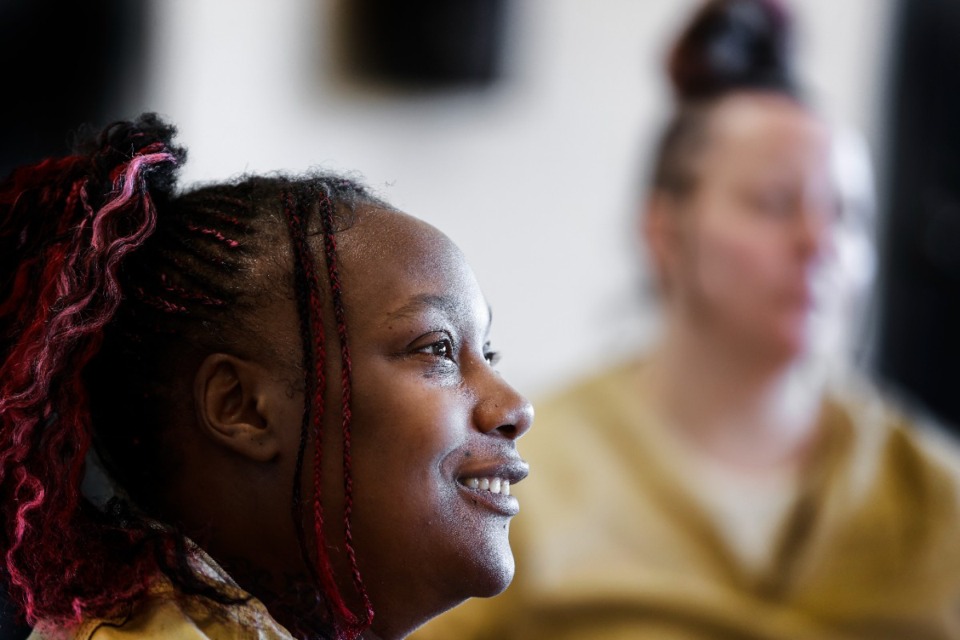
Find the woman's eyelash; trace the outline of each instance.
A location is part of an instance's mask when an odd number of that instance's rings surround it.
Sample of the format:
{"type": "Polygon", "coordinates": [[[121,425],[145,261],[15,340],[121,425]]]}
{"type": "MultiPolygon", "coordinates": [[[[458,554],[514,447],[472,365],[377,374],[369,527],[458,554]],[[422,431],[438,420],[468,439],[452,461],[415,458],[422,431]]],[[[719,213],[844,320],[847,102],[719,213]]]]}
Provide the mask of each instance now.
{"type": "MultiPolygon", "coordinates": [[[[455,361],[455,352],[453,343],[450,338],[445,337],[425,345],[416,349],[416,352],[445,360],[451,361],[455,361]]],[[[483,354],[484,360],[491,366],[495,366],[500,362],[501,358],[500,352],[492,350],[489,345],[484,345],[483,354]]]]}
{"type": "Polygon", "coordinates": [[[453,359],[453,348],[452,343],[449,339],[445,338],[433,342],[420,348],[418,351],[433,356],[446,359],[453,359]]]}

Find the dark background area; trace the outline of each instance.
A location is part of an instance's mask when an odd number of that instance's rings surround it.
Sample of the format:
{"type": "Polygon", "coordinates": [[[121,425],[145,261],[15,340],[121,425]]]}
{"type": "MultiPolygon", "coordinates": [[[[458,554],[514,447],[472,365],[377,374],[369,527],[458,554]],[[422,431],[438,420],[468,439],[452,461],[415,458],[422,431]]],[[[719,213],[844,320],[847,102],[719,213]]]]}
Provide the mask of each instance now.
{"type": "Polygon", "coordinates": [[[344,32],[338,35],[344,49],[345,74],[352,80],[375,83],[404,90],[438,89],[488,85],[500,77],[505,63],[504,50],[511,0],[349,0],[342,3],[337,28],[344,32]]]}
{"type": "Polygon", "coordinates": [[[960,3],[955,0],[901,0],[895,7],[884,104],[882,166],[879,198],[883,214],[877,366],[880,377],[908,400],[931,413],[960,436],[960,3]]]}
{"type": "Polygon", "coordinates": [[[0,56],[4,62],[2,75],[3,97],[0,103],[0,174],[5,175],[16,165],[68,150],[72,132],[83,123],[100,126],[115,118],[129,116],[122,111],[125,99],[136,96],[143,86],[144,48],[146,3],[117,0],[0,0],[0,56]]]}

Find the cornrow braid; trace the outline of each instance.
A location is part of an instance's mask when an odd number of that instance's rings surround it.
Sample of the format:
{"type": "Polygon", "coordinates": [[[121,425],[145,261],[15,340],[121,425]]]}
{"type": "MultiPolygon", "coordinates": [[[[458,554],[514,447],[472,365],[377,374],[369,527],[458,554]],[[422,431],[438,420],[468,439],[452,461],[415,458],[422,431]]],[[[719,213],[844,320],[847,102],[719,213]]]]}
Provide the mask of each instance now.
{"type": "MultiPolygon", "coordinates": [[[[308,428],[314,437],[313,497],[312,512],[318,578],[325,594],[329,612],[332,616],[339,638],[356,638],[373,620],[373,610],[359,571],[353,546],[351,517],[352,511],[351,414],[351,363],[337,259],[335,236],[335,204],[326,185],[309,185],[307,190],[284,194],[285,209],[294,255],[294,275],[303,347],[306,397],[294,483],[294,514],[301,543],[306,539],[302,529],[303,515],[299,499],[308,428]],[[307,206],[314,205],[319,213],[329,292],[340,346],[342,435],[344,488],[344,543],[354,586],[361,599],[364,613],[360,617],[349,609],[336,583],[325,540],[322,480],[324,393],[326,386],[326,354],[323,323],[322,291],[318,275],[319,271],[308,243],[307,206]]],[[[356,188],[348,182],[340,180],[332,188],[356,188]]],[[[303,554],[308,557],[309,553],[302,547],[303,554]]]]}
{"type": "MultiPolygon", "coordinates": [[[[339,597],[325,545],[317,544],[319,572],[311,558],[303,524],[302,473],[310,432],[315,434],[315,457],[322,456],[322,423],[325,405],[322,399],[315,399],[326,388],[325,355],[325,339],[322,318],[317,318],[322,307],[317,274],[307,240],[306,223],[297,198],[287,190],[282,197],[293,253],[294,288],[300,327],[302,350],[302,369],[304,373],[304,410],[302,416],[293,484],[292,512],[301,554],[315,581],[321,584],[326,591],[331,591],[339,597]]],[[[333,598],[326,598],[324,603],[330,620],[336,615],[333,598]]],[[[314,497],[314,504],[321,503],[322,497],[318,492],[314,497]]],[[[341,599],[336,608],[337,612],[346,608],[341,599]]],[[[322,509],[319,519],[319,529],[322,533],[322,509]]],[[[315,507],[313,518],[317,519],[315,507]]]]}
{"type": "Polygon", "coordinates": [[[250,263],[267,243],[268,227],[249,199],[225,197],[219,192],[226,187],[210,187],[187,193],[163,203],[163,214],[153,238],[125,264],[122,277],[126,298],[107,335],[100,354],[86,375],[93,397],[95,444],[105,467],[141,508],[152,509],[156,502],[157,479],[163,477],[162,459],[156,452],[163,447],[162,434],[173,401],[166,380],[173,379],[180,362],[190,353],[237,347],[243,324],[235,322],[254,304],[254,294],[264,287],[251,276],[250,263]],[[120,379],[111,371],[125,371],[120,379]]]}
{"type": "MultiPolygon", "coordinates": [[[[347,554],[355,588],[360,597],[364,608],[363,617],[356,623],[360,630],[372,622],[374,612],[360,574],[353,544],[352,529],[353,494],[352,471],[351,422],[352,367],[342,294],[342,287],[337,264],[337,255],[333,216],[333,205],[326,194],[320,194],[319,201],[325,253],[331,295],[341,352],[342,445],[344,490],[344,546],[347,554]]],[[[319,474],[315,467],[315,493],[319,482],[319,474]]]]}

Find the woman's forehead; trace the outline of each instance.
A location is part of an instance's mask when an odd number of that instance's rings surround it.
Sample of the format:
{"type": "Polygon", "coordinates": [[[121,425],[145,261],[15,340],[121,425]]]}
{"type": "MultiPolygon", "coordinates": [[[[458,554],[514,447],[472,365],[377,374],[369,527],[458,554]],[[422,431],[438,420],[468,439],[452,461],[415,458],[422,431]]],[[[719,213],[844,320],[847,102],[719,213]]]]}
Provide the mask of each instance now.
{"type": "Polygon", "coordinates": [[[337,236],[344,280],[345,295],[352,299],[353,304],[369,308],[374,305],[385,310],[413,299],[427,299],[432,296],[449,300],[458,300],[470,307],[485,303],[474,276],[460,250],[448,237],[431,225],[407,214],[379,209],[368,209],[359,213],[356,224],[337,236]]]}
{"type": "Polygon", "coordinates": [[[792,149],[817,150],[826,153],[829,146],[830,135],[827,126],[803,105],[788,97],[773,95],[747,93],[727,98],[719,104],[711,119],[711,134],[717,141],[743,145],[757,145],[762,147],[781,146],[792,149]]]}
{"type": "Polygon", "coordinates": [[[414,269],[421,273],[431,267],[443,270],[465,261],[459,249],[445,234],[426,222],[403,212],[379,208],[369,207],[356,211],[354,223],[347,229],[337,234],[336,238],[341,261],[352,270],[372,273],[399,269],[404,270],[414,269]]]}
{"type": "Polygon", "coordinates": [[[754,178],[805,179],[829,180],[829,168],[831,153],[831,139],[827,127],[801,106],[783,99],[775,100],[753,98],[721,105],[715,119],[711,123],[711,136],[700,162],[705,175],[754,178]]]}

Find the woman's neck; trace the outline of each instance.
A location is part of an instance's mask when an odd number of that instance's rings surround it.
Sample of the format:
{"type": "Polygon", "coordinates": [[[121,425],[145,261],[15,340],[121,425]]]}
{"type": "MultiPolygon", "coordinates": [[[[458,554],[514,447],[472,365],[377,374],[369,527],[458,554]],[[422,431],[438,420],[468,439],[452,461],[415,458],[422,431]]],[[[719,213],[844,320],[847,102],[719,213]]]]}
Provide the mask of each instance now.
{"type": "Polygon", "coordinates": [[[821,374],[801,358],[778,358],[743,345],[736,345],[696,328],[673,323],[652,355],[648,369],[648,383],[654,409],[694,447],[725,462],[744,469],[767,469],[796,463],[813,439],[819,413],[823,382],[821,374]]]}

